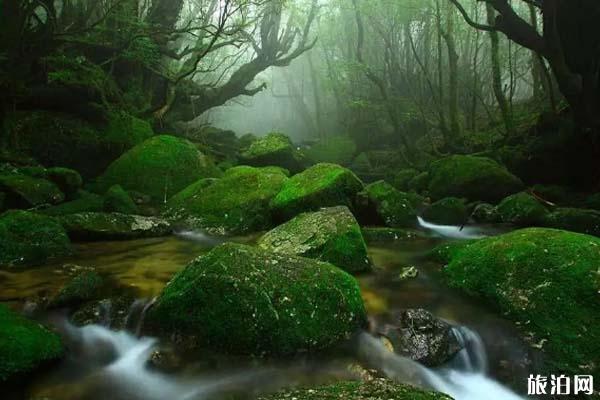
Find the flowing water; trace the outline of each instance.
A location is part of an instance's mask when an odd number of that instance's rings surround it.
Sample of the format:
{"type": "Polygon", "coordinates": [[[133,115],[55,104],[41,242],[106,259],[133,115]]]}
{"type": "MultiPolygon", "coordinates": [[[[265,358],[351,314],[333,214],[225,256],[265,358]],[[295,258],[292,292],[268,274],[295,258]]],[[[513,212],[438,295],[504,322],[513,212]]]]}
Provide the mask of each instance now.
{"type": "MultiPolygon", "coordinates": [[[[28,390],[32,398],[59,398],[63,400],[138,399],[224,399],[234,395],[244,398],[294,385],[312,385],[355,377],[347,366],[358,360],[394,379],[446,392],[458,400],[490,399],[507,400],[521,398],[503,385],[510,385],[521,393],[535,356],[520,339],[514,325],[480,303],[446,287],[441,278],[440,266],[424,260],[423,254],[448,238],[471,238],[496,233],[497,229],[448,227],[433,225],[421,220],[423,229],[432,233],[432,237],[370,245],[369,251],[377,273],[358,277],[369,314],[374,324],[389,322],[393,312],[408,308],[423,308],[456,325],[455,334],[465,347],[446,365],[435,370],[426,368],[410,360],[389,352],[378,339],[367,333],[361,334],[349,351],[338,356],[305,357],[284,362],[276,362],[229,358],[213,354],[194,355],[173,371],[163,371],[147,363],[161,345],[156,339],[139,337],[143,316],[150,303],[139,299],[132,303],[125,324],[127,331],[114,331],[105,326],[96,325],[79,328],[72,326],[61,316],[47,316],[62,333],[69,346],[69,357],[56,368],[39,376],[28,390]],[[417,278],[405,281],[397,279],[400,269],[412,265],[420,271],[417,278]]],[[[0,301],[10,303],[14,307],[24,307],[25,299],[52,293],[66,281],[74,265],[92,267],[134,290],[140,299],[154,297],[175,272],[180,270],[191,260],[223,241],[200,232],[187,231],[168,238],[118,242],[91,243],[78,246],[78,256],[29,271],[0,274],[0,301]]],[[[254,237],[229,239],[241,242],[253,242],[254,237]]]]}

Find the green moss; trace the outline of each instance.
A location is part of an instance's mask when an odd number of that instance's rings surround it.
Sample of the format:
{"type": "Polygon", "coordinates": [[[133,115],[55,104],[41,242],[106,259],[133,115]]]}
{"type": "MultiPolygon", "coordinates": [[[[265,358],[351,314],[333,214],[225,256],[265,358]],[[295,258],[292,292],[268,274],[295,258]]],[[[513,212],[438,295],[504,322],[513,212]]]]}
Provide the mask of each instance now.
{"type": "Polygon", "coordinates": [[[357,150],[356,143],[351,138],[342,136],[332,136],[324,139],[304,151],[307,157],[312,163],[332,163],[346,166],[350,164],[353,160],[357,150]]]}
{"type": "Polygon", "coordinates": [[[542,225],[547,227],[560,229],[597,236],[600,236],[600,211],[584,209],[568,208],[559,208],[548,214],[543,218],[542,225]]]}
{"type": "Polygon", "coordinates": [[[505,198],[498,206],[497,210],[502,222],[523,226],[529,226],[540,225],[548,212],[545,206],[541,204],[538,200],[529,194],[524,192],[522,192],[505,198]]]}
{"type": "Polygon", "coordinates": [[[304,258],[273,253],[253,247],[237,244],[227,243],[217,247],[207,254],[198,258],[175,276],[165,288],[147,315],[147,323],[165,335],[176,333],[197,337],[203,345],[235,353],[250,353],[259,354],[265,352],[276,355],[290,354],[306,350],[314,351],[325,349],[344,339],[366,324],[366,316],[358,285],[353,277],[330,264],[304,258]]]}
{"type": "Polygon", "coordinates": [[[280,170],[272,168],[257,168],[245,166],[239,166],[226,171],[222,178],[217,180],[210,180],[202,179],[191,185],[173,197],[167,204],[167,214],[176,219],[188,219],[188,222],[221,234],[234,234],[245,233],[267,229],[273,226],[273,220],[269,207],[270,202],[288,179],[280,170]]]}
{"type": "Polygon", "coordinates": [[[501,221],[498,211],[496,207],[490,204],[486,203],[478,203],[474,208],[471,214],[474,221],[478,223],[496,223],[501,221]]]}
{"type": "Polygon", "coordinates": [[[401,191],[405,191],[416,190],[412,185],[412,181],[421,173],[417,170],[413,169],[404,169],[394,174],[391,180],[391,184],[397,189],[401,191]]]}
{"type": "Polygon", "coordinates": [[[429,190],[432,197],[439,199],[446,197],[455,197],[495,202],[523,189],[523,183],[516,177],[509,172],[506,168],[489,158],[472,156],[455,155],[437,161],[431,164],[429,172],[430,177],[429,190]]]}
{"type": "Polygon", "coordinates": [[[334,164],[318,164],[289,179],[271,203],[272,208],[277,215],[284,220],[306,211],[315,211],[322,207],[344,205],[352,209],[354,196],[363,188],[362,182],[349,170],[334,164]]]}
{"type": "Polygon", "coordinates": [[[119,112],[110,112],[107,125],[104,129],[105,140],[128,149],[154,136],[154,132],[150,123],[121,111],[119,112]]]}
{"type": "Polygon", "coordinates": [[[71,239],[76,241],[105,240],[124,240],[148,237],[156,237],[165,236],[171,233],[171,225],[162,219],[114,213],[84,212],[75,214],[65,215],[58,218],[60,222],[71,239]]]}
{"type": "Polygon", "coordinates": [[[600,286],[600,239],[589,236],[551,229],[531,228],[491,238],[483,239],[465,247],[451,255],[451,260],[445,272],[451,285],[463,289],[472,294],[483,296],[514,319],[521,322],[525,330],[534,334],[532,341],[543,343],[543,349],[550,357],[551,361],[545,371],[555,372],[580,373],[583,369],[594,374],[599,372],[600,348],[600,300],[598,293],[600,286]]]}
{"type": "Polygon", "coordinates": [[[469,215],[466,204],[463,200],[453,197],[449,197],[438,201],[432,204],[424,210],[423,215],[424,219],[430,222],[443,225],[462,225],[468,222],[469,215]]]}
{"type": "Polygon", "coordinates": [[[4,175],[0,175],[0,188],[6,195],[6,206],[12,208],[28,208],[48,204],[46,205],[56,204],[64,201],[65,196],[55,184],[44,179],[35,178],[24,174],[8,174],[4,175]]]}
{"type": "Polygon", "coordinates": [[[427,253],[427,257],[432,260],[441,264],[446,264],[450,262],[455,256],[465,248],[475,242],[477,240],[458,240],[454,241],[450,241],[437,246],[433,249],[427,253]]]}
{"type": "Polygon", "coordinates": [[[0,215],[0,266],[22,266],[42,263],[49,258],[61,256],[71,253],[71,247],[70,242],[64,230],[58,222],[52,218],[24,211],[10,211],[0,215]]]}
{"type": "Polygon", "coordinates": [[[84,191],[79,191],[76,198],[74,200],[41,210],[40,213],[51,216],[58,216],[86,212],[101,212],[104,208],[104,200],[102,196],[84,191]]]}
{"type": "Polygon", "coordinates": [[[138,145],[124,154],[110,165],[102,176],[98,178],[96,187],[97,191],[105,191],[115,184],[119,184],[126,190],[138,191],[151,196],[155,204],[163,203],[173,195],[199,179],[214,176],[217,172],[216,168],[208,158],[198,151],[191,142],[171,136],[164,135],[154,137],[138,145]]]}
{"type": "Polygon", "coordinates": [[[413,190],[420,193],[426,190],[428,190],[430,178],[429,172],[422,172],[414,177],[409,183],[409,187],[413,190]]]}
{"type": "Polygon", "coordinates": [[[451,398],[445,394],[429,391],[383,379],[375,379],[364,382],[358,381],[343,381],[323,386],[289,390],[266,396],[260,397],[259,400],[282,400],[286,399],[307,400],[373,400],[377,399],[386,400],[451,400],[451,398]]]}
{"type": "Polygon", "coordinates": [[[61,357],[63,353],[63,347],[59,336],[35,322],[29,320],[11,311],[5,305],[0,305],[0,383],[5,382],[18,375],[30,373],[43,364],[61,357]]]}
{"type": "Polygon", "coordinates": [[[301,154],[295,148],[289,137],[281,133],[269,133],[269,134],[254,141],[250,145],[248,149],[241,154],[242,159],[245,164],[256,167],[279,166],[294,172],[301,171],[303,162],[301,154]]]}
{"type": "Polygon", "coordinates": [[[369,271],[371,267],[367,254],[366,246],[359,225],[347,207],[342,206],[324,209],[317,212],[300,214],[288,222],[275,228],[259,239],[258,247],[278,253],[295,255],[312,258],[331,263],[351,273],[369,271]]]}
{"type": "Polygon", "coordinates": [[[104,196],[104,200],[103,205],[104,211],[111,212],[115,212],[125,214],[137,214],[138,210],[136,205],[127,192],[119,185],[113,185],[109,189],[104,196]]]}
{"type": "Polygon", "coordinates": [[[366,186],[364,191],[359,194],[357,202],[358,211],[361,216],[361,222],[378,225],[382,223],[389,227],[396,228],[411,228],[417,225],[417,217],[416,208],[420,207],[421,199],[419,195],[401,192],[385,181],[379,181],[366,186]]]}
{"type": "Polygon", "coordinates": [[[56,167],[46,169],[46,178],[51,181],[55,183],[60,189],[64,193],[70,196],[76,193],[83,185],[83,180],[81,176],[77,171],[68,168],[56,167]]]}
{"type": "Polygon", "coordinates": [[[83,271],[77,275],[63,286],[57,294],[50,302],[50,307],[62,307],[75,306],[98,298],[103,288],[105,281],[98,273],[92,270],[93,271],[83,271]]]}

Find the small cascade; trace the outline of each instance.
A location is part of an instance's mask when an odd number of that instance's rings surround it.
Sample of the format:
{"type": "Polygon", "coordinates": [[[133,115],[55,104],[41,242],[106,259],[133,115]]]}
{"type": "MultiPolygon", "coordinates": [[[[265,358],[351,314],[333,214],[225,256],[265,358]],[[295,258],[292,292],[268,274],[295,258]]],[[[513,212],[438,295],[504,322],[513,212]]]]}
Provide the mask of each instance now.
{"type": "Polygon", "coordinates": [[[154,297],[144,305],[139,316],[135,331],[136,336],[140,336],[147,311],[153,306],[156,301],[156,297],[154,297]]]}
{"type": "Polygon", "coordinates": [[[456,400],[522,400],[522,398],[510,390],[486,375],[487,365],[487,358],[483,343],[477,334],[469,329],[460,327],[455,329],[455,335],[466,346],[457,356],[458,360],[441,369],[429,369],[405,357],[390,352],[380,340],[367,333],[361,334],[359,338],[358,355],[362,361],[382,372],[389,378],[397,381],[434,389],[452,396],[456,400]]]}
{"type": "Polygon", "coordinates": [[[176,230],[175,235],[183,239],[199,243],[208,247],[212,247],[222,243],[223,241],[202,231],[194,230],[182,230],[177,232],[176,230]]]}
{"type": "Polygon", "coordinates": [[[488,236],[483,229],[478,227],[464,226],[440,225],[435,224],[425,221],[422,217],[418,217],[418,222],[421,228],[431,231],[440,236],[443,237],[455,239],[478,239],[488,236]]]}

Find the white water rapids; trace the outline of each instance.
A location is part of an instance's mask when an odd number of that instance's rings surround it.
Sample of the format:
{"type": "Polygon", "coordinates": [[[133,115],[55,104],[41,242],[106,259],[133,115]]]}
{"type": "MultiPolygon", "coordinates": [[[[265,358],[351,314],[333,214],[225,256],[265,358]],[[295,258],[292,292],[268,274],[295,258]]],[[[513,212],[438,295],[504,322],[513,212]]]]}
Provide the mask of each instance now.
{"type": "MultiPolygon", "coordinates": [[[[220,397],[220,393],[254,387],[271,390],[289,384],[289,371],[273,368],[253,368],[249,371],[209,376],[188,375],[182,376],[168,375],[148,368],[147,362],[156,348],[157,340],[152,338],[138,337],[125,331],[113,331],[100,325],[90,325],[79,328],[68,325],[65,332],[77,350],[78,363],[89,366],[96,365],[85,379],[89,384],[86,390],[102,397],[102,393],[110,394],[112,399],[145,400],[195,400],[220,397]],[[111,355],[110,362],[106,362],[107,353],[111,355]]],[[[380,340],[366,333],[360,334],[357,344],[357,355],[360,361],[378,370],[391,379],[434,389],[448,394],[457,400],[518,400],[518,396],[486,375],[487,361],[484,347],[478,335],[465,328],[456,328],[455,333],[464,347],[447,367],[437,370],[429,369],[409,359],[390,352],[380,340]]]]}
{"type": "Polygon", "coordinates": [[[486,237],[488,235],[485,230],[479,227],[465,226],[441,225],[434,224],[426,221],[421,217],[418,217],[418,224],[424,229],[432,232],[442,237],[454,239],[477,239],[486,237]]]}

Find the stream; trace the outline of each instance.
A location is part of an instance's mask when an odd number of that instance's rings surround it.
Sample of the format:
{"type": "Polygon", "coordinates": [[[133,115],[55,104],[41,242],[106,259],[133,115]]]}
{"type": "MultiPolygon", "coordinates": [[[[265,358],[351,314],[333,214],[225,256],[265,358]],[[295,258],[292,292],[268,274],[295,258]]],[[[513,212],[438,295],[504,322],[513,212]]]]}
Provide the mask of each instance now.
{"type": "MultiPolygon", "coordinates": [[[[90,325],[79,328],[68,323],[63,315],[47,315],[47,319],[61,332],[70,350],[68,357],[55,368],[38,376],[27,389],[31,399],[96,400],[109,398],[118,400],[201,399],[249,398],[290,386],[319,384],[356,377],[347,365],[359,361],[395,380],[419,385],[447,393],[458,400],[518,400],[525,389],[528,374],[535,366],[536,355],[521,339],[515,326],[475,299],[469,298],[445,286],[439,265],[425,260],[424,253],[446,240],[480,237],[501,232],[498,227],[440,227],[421,220],[422,230],[430,234],[425,237],[369,245],[369,252],[376,268],[375,273],[358,277],[367,309],[373,323],[385,323],[395,311],[411,308],[422,308],[453,324],[455,334],[464,347],[450,362],[439,368],[431,369],[388,351],[381,341],[367,333],[361,333],[345,354],[302,356],[289,361],[252,360],[209,354],[196,355],[175,371],[165,371],[149,366],[148,361],[161,345],[157,339],[138,336],[145,308],[150,300],[159,293],[166,282],[192,259],[208,251],[223,240],[198,232],[181,232],[171,237],[120,242],[98,242],[78,245],[78,256],[53,264],[21,272],[3,272],[0,276],[0,301],[16,307],[28,307],[22,299],[51,293],[68,280],[67,269],[75,265],[90,266],[135,291],[139,299],[130,306],[131,321],[127,330],[115,331],[108,326],[90,325]],[[420,271],[416,278],[402,281],[395,279],[401,269],[412,265],[420,271]]],[[[227,239],[243,243],[253,243],[255,236],[227,239]]]]}

